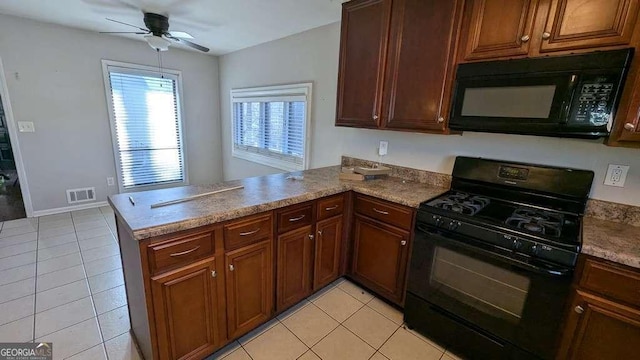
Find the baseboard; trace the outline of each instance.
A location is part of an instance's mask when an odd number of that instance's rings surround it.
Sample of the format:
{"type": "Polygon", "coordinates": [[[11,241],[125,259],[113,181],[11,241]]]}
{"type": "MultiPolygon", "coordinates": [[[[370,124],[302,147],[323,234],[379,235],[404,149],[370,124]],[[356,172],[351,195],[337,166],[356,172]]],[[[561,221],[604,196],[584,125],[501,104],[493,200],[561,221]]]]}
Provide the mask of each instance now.
{"type": "Polygon", "coordinates": [[[101,201],[99,202],[95,202],[84,204],[70,206],[50,209],[33,211],[33,217],[37,217],[73,211],[89,209],[104,206],[108,206],[108,201],[101,201]]]}

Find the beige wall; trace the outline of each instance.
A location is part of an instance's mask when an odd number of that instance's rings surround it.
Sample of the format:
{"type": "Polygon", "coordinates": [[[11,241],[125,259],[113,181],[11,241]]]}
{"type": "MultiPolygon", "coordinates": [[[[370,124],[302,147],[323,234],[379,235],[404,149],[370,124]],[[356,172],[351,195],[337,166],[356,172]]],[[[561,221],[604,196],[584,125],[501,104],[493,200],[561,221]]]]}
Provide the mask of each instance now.
{"type": "Polygon", "coordinates": [[[389,154],[383,161],[395,164],[451,174],[455,155],[466,155],[579,168],[593,170],[597,174],[591,194],[594,198],[636,205],[640,205],[640,150],[612,148],[603,145],[597,141],[497,134],[466,133],[462,136],[447,136],[358,129],[338,128],[334,126],[339,42],[339,22],[285,38],[228,54],[220,58],[220,80],[223,157],[225,180],[278,172],[279,170],[231,157],[231,130],[229,103],[229,92],[232,88],[306,81],[314,81],[314,91],[312,119],[313,136],[312,140],[311,167],[338,165],[342,154],[373,160],[377,160],[376,150],[379,140],[389,140],[389,154]],[[608,163],[631,165],[625,189],[605,186],[603,182],[608,163]]]}
{"type": "MultiPolygon", "coordinates": [[[[105,201],[108,195],[117,192],[117,186],[107,187],[106,177],[115,177],[115,168],[101,63],[102,59],[157,66],[157,55],[146,43],[82,30],[78,30],[9,16],[0,15],[0,57],[3,61],[10,99],[16,121],[34,121],[36,133],[19,133],[20,149],[22,153],[34,210],[38,211],[67,206],[65,189],[95,186],[98,201],[105,201]]],[[[219,110],[218,58],[173,48],[162,55],[164,67],[183,71],[183,110],[189,177],[192,184],[215,182],[222,179],[222,167],[219,110]]]]}

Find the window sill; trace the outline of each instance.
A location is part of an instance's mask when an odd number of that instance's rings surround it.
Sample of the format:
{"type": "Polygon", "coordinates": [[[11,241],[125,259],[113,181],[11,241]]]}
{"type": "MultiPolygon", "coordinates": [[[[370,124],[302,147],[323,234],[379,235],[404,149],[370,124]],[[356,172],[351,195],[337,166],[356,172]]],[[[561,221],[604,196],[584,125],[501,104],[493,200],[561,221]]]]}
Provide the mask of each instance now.
{"type": "Polygon", "coordinates": [[[233,157],[257,163],[263,165],[287,171],[298,171],[305,170],[305,166],[303,165],[294,164],[290,162],[283,161],[266,156],[265,155],[237,150],[235,150],[231,153],[233,157]]]}

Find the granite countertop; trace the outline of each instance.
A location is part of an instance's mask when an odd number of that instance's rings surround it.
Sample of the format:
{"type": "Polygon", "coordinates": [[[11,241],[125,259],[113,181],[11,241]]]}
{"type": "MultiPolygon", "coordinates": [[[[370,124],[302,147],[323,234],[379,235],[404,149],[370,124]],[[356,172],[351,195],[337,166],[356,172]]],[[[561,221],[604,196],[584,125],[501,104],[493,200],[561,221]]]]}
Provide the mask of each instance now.
{"type": "Polygon", "coordinates": [[[640,269],[640,227],[625,223],[617,222],[589,217],[584,217],[583,222],[582,238],[583,237],[582,253],[612,261],[640,269]]]}
{"type": "Polygon", "coordinates": [[[109,197],[109,202],[135,239],[139,240],[238,218],[351,190],[407,206],[417,208],[420,203],[446,192],[447,188],[390,177],[362,182],[356,181],[339,181],[338,176],[341,166],[334,166],[297,172],[256,177],[204,186],[190,186],[115,195],[109,197]],[[152,209],[150,205],[160,202],[179,199],[189,196],[231,187],[243,184],[244,188],[204,197],[190,201],[152,209]],[[304,180],[286,179],[291,175],[304,175],[304,180]],[[130,203],[129,195],[135,200],[135,206],[130,203]]]}

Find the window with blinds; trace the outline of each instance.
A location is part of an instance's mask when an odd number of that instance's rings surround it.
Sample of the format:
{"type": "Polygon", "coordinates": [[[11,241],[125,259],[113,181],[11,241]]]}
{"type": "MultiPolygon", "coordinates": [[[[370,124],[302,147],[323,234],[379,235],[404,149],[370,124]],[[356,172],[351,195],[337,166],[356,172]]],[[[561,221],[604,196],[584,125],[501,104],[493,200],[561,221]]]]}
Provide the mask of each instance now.
{"type": "Polygon", "coordinates": [[[141,187],[160,187],[186,183],[184,154],[181,136],[181,124],[179,104],[179,73],[166,72],[162,74],[152,71],[142,70],[136,66],[131,68],[119,66],[107,65],[105,74],[108,85],[108,96],[112,133],[120,190],[125,191],[141,187]]]}
{"type": "Polygon", "coordinates": [[[308,144],[309,113],[311,94],[311,83],[253,88],[237,89],[231,90],[233,129],[233,156],[289,171],[302,170],[308,168],[307,152],[308,144]]]}

